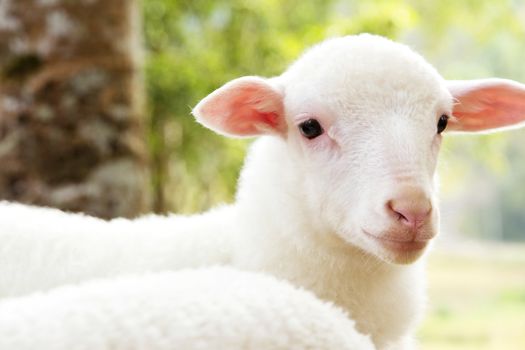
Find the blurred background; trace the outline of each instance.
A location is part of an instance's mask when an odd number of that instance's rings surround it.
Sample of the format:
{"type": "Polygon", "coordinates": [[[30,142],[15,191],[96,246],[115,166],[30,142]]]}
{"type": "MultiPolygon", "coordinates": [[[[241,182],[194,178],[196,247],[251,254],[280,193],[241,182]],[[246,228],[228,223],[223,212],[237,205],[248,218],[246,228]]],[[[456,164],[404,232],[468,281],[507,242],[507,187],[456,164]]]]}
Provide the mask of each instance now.
{"type": "MultiPolygon", "coordinates": [[[[232,140],[220,137],[198,125],[190,115],[192,105],[228,80],[244,75],[279,75],[305,48],[328,37],[368,32],[382,35],[407,44],[424,55],[447,79],[467,79],[497,76],[525,82],[525,0],[406,1],[388,0],[287,0],[212,0],[73,1],[51,0],[0,0],[0,198],[88,213],[105,219],[120,216],[133,217],[149,211],[190,213],[201,211],[221,202],[232,202],[236,181],[249,140],[232,140]]],[[[423,349],[525,349],[525,133],[525,129],[490,135],[447,136],[440,159],[442,234],[429,261],[430,312],[418,335],[423,349]]]]}

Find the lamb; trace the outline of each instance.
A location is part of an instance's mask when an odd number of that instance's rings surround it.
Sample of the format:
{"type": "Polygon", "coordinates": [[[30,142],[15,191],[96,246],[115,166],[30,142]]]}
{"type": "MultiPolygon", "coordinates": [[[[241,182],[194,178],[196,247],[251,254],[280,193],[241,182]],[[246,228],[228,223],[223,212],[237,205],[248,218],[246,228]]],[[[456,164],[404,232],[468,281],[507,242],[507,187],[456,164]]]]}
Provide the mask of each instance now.
{"type": "Polygon", "coordinates": [[[369,338],[357,333],[354,324],[341,309],[321,301],[309,292],[295,288],[288,283],[259,273],[238,271],[222,267],[121,277],[113,280],[94,281],[76,286],[61,287],[48,293],[10,299],[0,302],[0,349],[30,350],[34,349],[73,350],[91,349],[104,350],[169,350],[173,349],[200,350],[228,349],[233,350],[280,350],[290,349],[305,350],[309,349],[370,350],[374,348],[369,338]]]}
{"type": "Polygon", "coordinates": [[[522,126],[525,119],[525,85],[510,80],[488,79],[465,81],[446,81],[420,56],[407,47],[377,36],[359,35],[328,40],[310,49],[281,75],[273,78],[242,77],[225,84],[200,102],[192,112],[199,122],[220,134],[237,137],[260,136],[250,150],[240,178],[235,202],[196,216],[148,216],[131,221],[120,219],[107,222],[83,216],[5,203],[0,206],[0,296],[15,296],[89,279],[123,274],[229,264],[239,269],[264,272],[311,291],[320,299],[333,302],[350,314],[359,332],[370,335],[377,349],[407,348],[414,329],[424,310],[423,256],[438,230],[435,171],[443,131],[475,132],[522,126]]]}

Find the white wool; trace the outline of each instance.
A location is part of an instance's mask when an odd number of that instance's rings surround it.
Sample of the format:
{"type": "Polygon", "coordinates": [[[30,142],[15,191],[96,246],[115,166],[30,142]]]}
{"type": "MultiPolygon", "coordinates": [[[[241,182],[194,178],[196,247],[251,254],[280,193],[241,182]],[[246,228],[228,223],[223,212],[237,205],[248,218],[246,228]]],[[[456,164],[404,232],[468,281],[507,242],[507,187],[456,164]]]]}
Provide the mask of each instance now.
{"type": "Polygon", "coordinates": [[[125,273],[136,273],[163,270],[174,270],[186,267],[198,267],[213,264],[228,264],[231,260],[230,225],[235,220],[229,217],[234,213],[226,207],[219,208],[204,214],[190,217],[176,216],[146,216],[136,220],[116,219],[110,222],[80,214],[65,213],[56,209],[34,207],[0,201],[0,267],[0,297],[8,297],[26,294],[36,290],[47,290],[59,285],[78,282],[93,278],[115,276],[125,273]]]}
{"type": "Polygon", "coordinates": [[[353,323],[342,310],[318,299],[309,292],[298,289],[285,282],[260,274],[236,271],[228,268],[209,268],[207,269],[164,272],[142,276],[132,276],[109,280],[96,281],[72,287],[62,287],[48,293],[10,299],[0,302],[0,349],[30,350],[34,349],[55,350],[81,350],[85,349],[108,350],[169,350],[173,349],[196,350],[215,350],[219,349],[240,350],[313,350],[366,350],[374,348],[370,340],[356,331],[353,323]]]}
{"type": "Polygon", "coordinates": [[[30,350],[34,349],[57,350],[80,350],[85,349],[110,350],[167,350],[171,349],[202,350],[228,349],[233,350],[312,349],[365,350],[374,348],[369,338],[357,333],[352,322],[342,310],[318,299],[313,295],[269,276],[223,268],[207,269],[157,273],[143,276],[132,276],[109,280],[95,281],[77,286],[57,288],[51,292],[6,300],[0,303],[0,349],[30,350]]]}
{"type": "MultiPolygon", "coordinates": [[[[312,292],[320,299],[332,302],[346,311],[355,322],[358,332],[369,335],[378,349],[407,349],[415,327],[424,309],[424,259],[418,259],[438,229],[438,213],[436,201],[435,171],[441,136],[436,129],[441,115],[451,116],[453,99],[446,83],[432,67],[407,47],[376,36],[362,35],[329,40],[309,50],[281,76],[270,79],[247,77],[232,81],[208,96],[195,108],[194,113],[199,121],[220,133],[245,136],[269,132],[251,146],[240,179],[235,203],[195,216],[149,216],[133,220],[118,219],[107,222],[81,215],[0,202],[0,297],[16,296],[94,278],[213,265],[230,265],[240,269],[265,272],[312,292]],[[304,138],[299,131],[300,123],[310,117],[320,121],[326,132],[311,141],[304,138]],[[401,213],[413,214],[419,205],[430,210],[412,215],[426,218],[410,221],[401,213]]],[[[496,120],[485,119],[480,127],[468,106],[491,102],[487,95],[477,96],[479,82],[473,81],[460,97],[469,99],[450,121],[455,130],[499,127],[522,121],[525,87],[488,80],[488,95],[503,93],[514,97],[497,106],[503,110],[496,120]]]]}

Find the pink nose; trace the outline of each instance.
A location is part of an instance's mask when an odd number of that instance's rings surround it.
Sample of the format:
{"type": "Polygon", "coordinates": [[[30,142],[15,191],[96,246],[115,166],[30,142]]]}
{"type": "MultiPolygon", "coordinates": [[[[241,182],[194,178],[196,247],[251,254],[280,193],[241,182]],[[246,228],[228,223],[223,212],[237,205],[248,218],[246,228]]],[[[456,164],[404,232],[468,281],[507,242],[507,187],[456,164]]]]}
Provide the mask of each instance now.
{"type": "Polygon", "coordinates": [[[429,220],[432,209],[432,205],[430,199],[420,190],[413,189],[415,190],[408,190],[404,191],[396,198],[392,199],[387,202],[387,209],[393,218],[397,219],[400,224],[416,229],[420,227],[429,220]]]}

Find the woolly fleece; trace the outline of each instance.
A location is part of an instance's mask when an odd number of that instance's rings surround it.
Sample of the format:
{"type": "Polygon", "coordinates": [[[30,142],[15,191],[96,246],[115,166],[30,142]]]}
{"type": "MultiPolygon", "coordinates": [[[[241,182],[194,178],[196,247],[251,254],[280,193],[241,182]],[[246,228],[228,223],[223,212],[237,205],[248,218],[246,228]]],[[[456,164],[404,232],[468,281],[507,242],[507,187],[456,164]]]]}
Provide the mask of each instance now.
{"type": "Polygon", "coordinates": [[[369,338],[359,334],[342,310],[327,303],[322,302],[309,292],[295,288],[290,284],[262,274],[242,272],[226,268],[202,269],[124,277],[113,280],[96,281],[73,287],[62,287],[49,293],[5,300],[0,305],[0,349],[23,350],[171,350],[175,349],[194,350],[363,350],[374,349],[369,338]]]}

